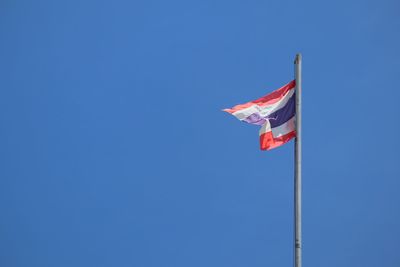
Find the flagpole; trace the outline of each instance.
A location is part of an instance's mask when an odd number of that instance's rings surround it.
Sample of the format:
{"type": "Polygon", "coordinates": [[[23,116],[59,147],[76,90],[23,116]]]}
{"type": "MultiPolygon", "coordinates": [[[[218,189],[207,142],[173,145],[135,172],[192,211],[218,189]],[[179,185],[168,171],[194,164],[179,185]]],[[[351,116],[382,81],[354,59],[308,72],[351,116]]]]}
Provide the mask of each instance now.
{"type": "Polygon", "coordinates": [[[302,72],[302,57],[300,53],[296,55],[295,64],[296,93],[296,127],[295,150],[295,167],[294,190],[294,216],[295,222],[294,245],[294,261],[295,267],[302,267],[302,231],[301,226],[302,214],[301,210],[302,205],[301,200],[302,179],[301,175],[302,157],[302,146],[301,139],[302,141],[301,128],[302,119],[301,106],[301,100],[302,88],[301,84],[302,80],[301,76],[302,72]]]}

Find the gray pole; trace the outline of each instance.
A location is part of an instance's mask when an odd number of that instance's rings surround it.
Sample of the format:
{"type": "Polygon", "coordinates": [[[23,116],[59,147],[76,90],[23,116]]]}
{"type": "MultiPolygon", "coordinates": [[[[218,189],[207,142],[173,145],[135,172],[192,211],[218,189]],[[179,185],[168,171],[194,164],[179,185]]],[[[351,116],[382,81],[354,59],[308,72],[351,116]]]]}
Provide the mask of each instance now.
{"type": "Polygon", "coordinates": [[[302,117],[301,110],[301,100],[302,88],[301,84],[302,80],[301,78],[302,66],[302,57],[300,53],[296,55],[295,64],[296,94],[296,127],[295,150],[295,169],[294,192],[294,215],[295,219],[294,248],[294,254],[295,267],[302,267],[302,245],[301,222],[301,193],[302,185],[301,181],[302,151],[302,146],[301,139],[302,141],[301,130],[302,117]]]}

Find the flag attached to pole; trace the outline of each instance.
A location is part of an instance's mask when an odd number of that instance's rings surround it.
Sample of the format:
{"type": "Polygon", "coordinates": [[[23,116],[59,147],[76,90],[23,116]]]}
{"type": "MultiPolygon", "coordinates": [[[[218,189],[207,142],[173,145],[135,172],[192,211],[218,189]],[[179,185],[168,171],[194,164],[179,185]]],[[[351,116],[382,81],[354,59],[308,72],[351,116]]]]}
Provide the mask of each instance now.
{"type": "Polygon", "coordinates": [[[237,105],[232,108],[224,110],[244,122],[262,126],[259,132],[260,138],[260,146],[261,150],[269,150],[284,144],[296,136],[295,123],[295,115],[296,111],[295,106],[295,79],[284,86],[269,94],[256,100],[254,100],[244,104],[237,105]]]}

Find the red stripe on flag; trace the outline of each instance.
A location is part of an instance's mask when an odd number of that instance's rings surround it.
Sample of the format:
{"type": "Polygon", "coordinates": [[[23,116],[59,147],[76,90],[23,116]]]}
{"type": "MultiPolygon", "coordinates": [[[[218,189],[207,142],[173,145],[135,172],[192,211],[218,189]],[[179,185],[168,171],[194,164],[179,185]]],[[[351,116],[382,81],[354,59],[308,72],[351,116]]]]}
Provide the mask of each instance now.
{"type": "Polygon", "coordinates": [[[295,87],[295,79],[287,84],[280,88],[265,96],[255,100],[248,102],[244,104],[237,105],[230,109],[226,109],[222,110],[225,111],[229,113],[233,113],[239,110],[244,109],[252,105],[256,104],[260,106],[264,106],[267,105],[272,104],[280,100],[287,92],[295,87]]]}
{"type": "Polygon", "coordinates": [[[276,137],[274,138],[271,131],[264,133],[260,136],[260,149],[263,150],[270,150],[277,147],[282,145],[286,143],[296,136],[296,132],[294,131],[291,132],[285,135],[279,136],[281,137],[276,137]]]}

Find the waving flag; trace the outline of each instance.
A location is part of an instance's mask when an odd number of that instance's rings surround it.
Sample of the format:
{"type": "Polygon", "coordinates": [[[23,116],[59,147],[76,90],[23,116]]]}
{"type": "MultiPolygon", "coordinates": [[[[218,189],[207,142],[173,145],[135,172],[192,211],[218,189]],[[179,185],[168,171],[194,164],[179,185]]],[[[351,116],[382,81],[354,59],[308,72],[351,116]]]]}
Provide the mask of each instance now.
{"type": "Polygon", "coordinates": [[[253,101],[243,104],[237,105],[230,109],[225,109],[223,110],[233,115],[240,120],[252,124],[261,125],[261,128],[259,132],[260,138],[260,146],[261,150],[269,150],[284,144],[296,136],[295,125],[295,79],[277,90],[265,96],[253,101]]]}

